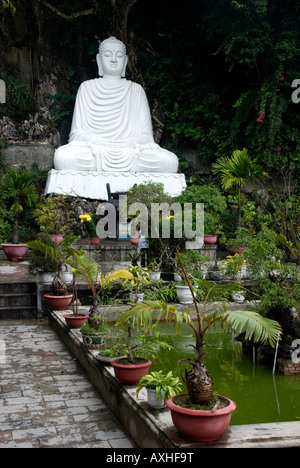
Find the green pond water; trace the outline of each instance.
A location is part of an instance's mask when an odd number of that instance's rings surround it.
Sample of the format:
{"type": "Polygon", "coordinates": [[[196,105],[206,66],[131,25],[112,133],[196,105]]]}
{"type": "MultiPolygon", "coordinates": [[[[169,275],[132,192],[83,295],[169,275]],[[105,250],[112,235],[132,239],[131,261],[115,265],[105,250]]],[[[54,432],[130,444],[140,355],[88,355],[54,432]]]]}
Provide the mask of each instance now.
{"type": "MultiPolygon", "coordinates": [[[[272,375],[272,365],[261,364],[253,361],[253,356],[245,355],[242,351],[242,344],[232,339],[232,334],[214,328],[205,335],[205,341],[212,346],[206,348],[205,364],[210,373],[214,383],[214,392],[227,397],[235,401],[237,408],[232,415],[231,425],[266,423],[271,422],[296,421],[300,420],[300,375],[294,376],[285,376],[277,372],[272,375]]],[[[150,371],[163,369],[164,373],[172,370],[175,375],[180,375],[180,370],[192,368],[185,364],[177,364],[178,359],[193,358],[193,348],[185,346],[194,341],[191,329],[187,326],[183,326],[180,337],[174,337],[174,327],[169,325],[161,324],[159,330],[161,339],[173,346],[172,350],[159,349],[156,357],[152,361],[150,371]]]]}

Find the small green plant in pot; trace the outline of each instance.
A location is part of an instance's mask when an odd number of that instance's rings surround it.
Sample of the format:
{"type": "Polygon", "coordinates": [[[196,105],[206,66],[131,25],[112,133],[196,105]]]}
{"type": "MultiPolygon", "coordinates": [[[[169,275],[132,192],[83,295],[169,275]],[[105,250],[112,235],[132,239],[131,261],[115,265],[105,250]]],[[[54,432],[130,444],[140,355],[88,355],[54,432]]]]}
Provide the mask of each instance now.
{"type": "Polygon", "coordinates": [[[151,372],[140,379],[138,387],[136,391],[137,398],[142,388],[147,388],[148,405],[154,409],[160,409],[165,407],[165,400],[170,398],[178,394],[181,390],[181,383],[179,377],[174,377],[172,371],[170,371],[166,374],[163,374],[162,371],[151,372]]]}
{"type": "Polygon", "coordinates": [[[97,348],[102,347],[105,343],[105,339],[106,333],[108,326],[104,321],[103,316],[98,314],[92,314],[86,322],[81,326],[80,331],[83,338],[83,342],[87,347],[92,348],[97,348]]]}

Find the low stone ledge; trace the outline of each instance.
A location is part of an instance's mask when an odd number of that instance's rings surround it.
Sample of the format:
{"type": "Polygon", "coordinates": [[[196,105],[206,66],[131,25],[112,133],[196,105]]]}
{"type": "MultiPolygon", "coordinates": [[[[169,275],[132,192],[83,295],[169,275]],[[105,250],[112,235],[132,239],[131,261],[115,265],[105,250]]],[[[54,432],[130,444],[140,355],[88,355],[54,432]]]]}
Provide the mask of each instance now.
{"type": "Polygon", "coordinates": [[[82,341],[80,331],[75,329],[69,329],[63,317],[64,313],[55,311],[49,317],[50,324],[78,360],[106,403],[118,418],[135,442],[140,448],[171,448],[182,449],[205,448],[300,448],[300,422],[285,422],[277,423],[230,426],[222,438],[215,442],[207,443],[195,443],[182,438],[173,426],[170,412],[167,408],[160,411],[150,410],[146,400],[146,392],[144,388],[136,399],[136,387],[123,386],[116,379],[110,366],[103,365],[97,357],[98,351],[87,349],[82,341]]]}

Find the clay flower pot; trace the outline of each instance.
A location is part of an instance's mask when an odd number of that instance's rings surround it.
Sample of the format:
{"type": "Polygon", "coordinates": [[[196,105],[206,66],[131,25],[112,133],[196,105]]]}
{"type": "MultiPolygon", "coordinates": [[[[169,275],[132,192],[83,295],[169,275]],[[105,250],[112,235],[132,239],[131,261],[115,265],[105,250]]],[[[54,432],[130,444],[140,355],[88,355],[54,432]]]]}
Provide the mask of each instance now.
{"type": "Polygon", "coordinates": [[[28,250],[27,244],[1,244],[2,246],[2,250],[9,260],[15,261],[23,259],[27,256],[28,250]]]}
{"type": "Polygon", "coordinates": [[[231,413],[236,409],[236,404],[232,401],[224,397],[220,396],[220,399],[228,401],[230,403],[226,407],[214,410],[194,410],[177,406],[173,401],[177,397],[172,397],[166,401],[166,406],[170,409],[173,422],[175,427],[182,436],[192,441],[201,442],[211,442],[219,439],[227,429],[229,425],[231,417],[231,413]]]}
{"type": "Polygon", "coordinates": [[[93,245],[99,245],[101,240],[100,238],[90,238],[90,244],[93,245]]]}
{"type": "Polygon", "coordinates": [[[111,362],[112,367],[113,365],[115,375],[119,382],[126,385],[137,385],[139,381],[143,376],[148,374],[149,368],[152,362],[148,360],[139,364],[124,364],[124,359],[117,359],[111,362]]]}
{"type": "Polygon", "coordinates": [[[80,314],[76,316],[74,315],[63,315],[64,319],[65,318],[67,325],[71,328],[80,328],[84,323],[88,317],[88,315],[80,314]]]}
{"type": "Polygon", "coordinates": [[[204,238],[204,244],[208,245],[212,245],[216,244],[218,236],[216,235],[205,235],[204,238]]]}
{"type": "Polygon", "coordinates": [[[52,241],[58,243],[58,244],[61,243],[64,237],[64,235],[60,234],[51,234],[50,237],[52,241]]]}
{"type": "Polygon", "coordinates": [[[44,294],[44,298],[45,298],[48,305],[52,310],[67,310],[70,305],[72,301],[73,295],[73,294],[68,295],[56,296],[48,294],[44,294]]]}
{"type": "Polygon", "coordinates": [[[130,237],[130,243],[133,245],[138,245],[140,240],[140,237],[130,237]]]}

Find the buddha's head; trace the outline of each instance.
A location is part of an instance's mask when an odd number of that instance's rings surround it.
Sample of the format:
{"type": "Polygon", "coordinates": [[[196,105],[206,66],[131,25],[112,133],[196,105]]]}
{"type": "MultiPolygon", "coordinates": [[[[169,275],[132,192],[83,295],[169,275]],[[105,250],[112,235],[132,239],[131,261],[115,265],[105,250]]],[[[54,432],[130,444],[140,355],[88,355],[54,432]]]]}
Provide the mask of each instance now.
{"type": "Polygon", "coordinates": [[[115,78],[125,77],[125,72],[127,64],[128,59],[126,53],[126,48],[124,44],[119,40],[112,36],[105,40],[101,42],[99,48],[99,52],[96,58],[97,60],[99,76],[108,77],[117,77],[115,78]]]}

